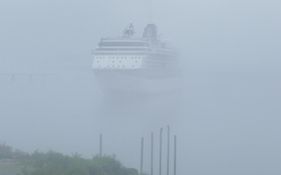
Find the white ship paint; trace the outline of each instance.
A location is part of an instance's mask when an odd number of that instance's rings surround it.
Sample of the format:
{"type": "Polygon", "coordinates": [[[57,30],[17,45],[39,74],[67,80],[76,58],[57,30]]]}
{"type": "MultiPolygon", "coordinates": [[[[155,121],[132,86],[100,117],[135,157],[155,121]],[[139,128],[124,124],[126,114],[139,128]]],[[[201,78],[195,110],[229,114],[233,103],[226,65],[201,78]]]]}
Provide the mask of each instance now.
{"type": "Polygon", "coordinates": [[[145,29],[142,37],[138,38],[134,36],[134,28],[132,23],[124,32],[122,37],[114,38],[102,38],[97,48],[94,53],[94,58],[92,67],[103,89],[109,92],[118,93],[123,92],[127,93],[156,94],[168,92],[177,91],[178,81],[178,69],[177,64],[178,64],[176,52],[164,43],[159,40],[157,34],[157,27],[153,24],[148,24],[145,29]]]}

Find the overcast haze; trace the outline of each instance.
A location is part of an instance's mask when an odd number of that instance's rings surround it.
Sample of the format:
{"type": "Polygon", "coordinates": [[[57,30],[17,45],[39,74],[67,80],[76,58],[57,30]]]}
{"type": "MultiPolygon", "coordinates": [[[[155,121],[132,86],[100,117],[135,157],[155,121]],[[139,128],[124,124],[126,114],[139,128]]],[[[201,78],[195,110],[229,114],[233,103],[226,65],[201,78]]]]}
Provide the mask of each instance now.
{"type": "MultiPolygon", "coordinates": [[[[0,143],[5,143],[26,151],[43,150],[41,151],[54,150],[69,154],[77,152],[88,158],[98,152],[98,133],[104,133],[104,149],[107,154],[114,154],[127,166],[139,168],[139,145],[141,135],[146,137],[146,149],[148,145],[149,134],[153,130],[157,135],[160,128],[170,124],[173,134],[177,134],[179,139],[179,174],[244,175],[281,175],[281,169],[281,48],[281,1],[273,0],[195,0],[51,0],[0,0],[0,143]],[[146,23],[156,23],[162,40],[169,41],[179,52],[182,72],[180,84],[182,91],[172,95],[165,94],[144,99],[135,97],[128,100],[111,101],[106,98],[91,69],[92,59],[92,51],[97,45],[101,37],[118,36],[131,21],[135,25],[136,35],[141,36],[146,23]]],[[[145,171],[149,170],[149,150],[147,148],[145,157],[145,171]]]]}

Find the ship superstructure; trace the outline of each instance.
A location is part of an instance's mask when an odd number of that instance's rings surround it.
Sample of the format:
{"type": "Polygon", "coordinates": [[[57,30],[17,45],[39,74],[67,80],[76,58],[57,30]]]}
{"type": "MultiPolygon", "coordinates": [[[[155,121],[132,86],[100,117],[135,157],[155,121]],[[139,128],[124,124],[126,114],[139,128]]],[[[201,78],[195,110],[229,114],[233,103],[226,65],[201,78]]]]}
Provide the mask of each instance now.
{"type": "MultiPolygon", "coordinates": [[[[174,50],[168,47],[166,43],[159,41],[157,34],[157,27],[153,24],[148,24],[145,29],[141,38],[134,37],[135,32],[132,23],[128,28],[124,30],[122,37],[112,38],[102,38],[97,48],[94,53],[93,67],[94,71],[102,82],[107,86],[106,88],[114,89],[125,90],[131,91],[135,89],[130,87],[138,85],[140,86],[139,91],[144,84],[146,87],[148,81],[156,83],[174,77],[177,63],[176,54],[174,50]]],[[[149,86],[154,86],[154,85],[147,85],[149,86]]]]}

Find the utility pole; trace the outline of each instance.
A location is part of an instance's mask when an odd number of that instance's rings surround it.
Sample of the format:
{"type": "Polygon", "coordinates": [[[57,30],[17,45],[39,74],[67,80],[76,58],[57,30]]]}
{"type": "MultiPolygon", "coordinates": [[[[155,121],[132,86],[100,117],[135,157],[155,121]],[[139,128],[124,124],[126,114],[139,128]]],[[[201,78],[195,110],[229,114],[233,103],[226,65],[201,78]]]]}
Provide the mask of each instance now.
{"type": "Polygon", "coordinates": [[[153,168],[154,164],[154,135],[152,131],[151,136],[151,171],[150,175],[153,175],[154,173],[154,166],[153,168]]]}
{"type": "Polygon", "coordinates": [[[168,124],[167,129],[167,175],[169,175],[170,169],[170,127],[168,124]]]}
{"type": "Polygon", "coordinates": [[[101,158],[103,155],[103,136],[101,133],[99,136],[99,157],[101,158]]]}
{"type": "Polygon", "coordinates": [[[142,136],[141,141],[141,152],[140,165],[140,175],[144,174],[143,173],[143,162],[144,148],[144,139],[142,136]]]}
{"type": "Polygon", "coordinates": [[[162,175],[162,138],[163,128],[161,128],[160,131],[160,136],[159,140],[160,144],[159,147],[160,145],[159,152],[159,175],[162,175]]]}
{"type": "Polygon", "coordinates": [[[177,138],[175,134],[174,137],[174,174],[172,175],[176,175],[177,171],[177,138]]]}

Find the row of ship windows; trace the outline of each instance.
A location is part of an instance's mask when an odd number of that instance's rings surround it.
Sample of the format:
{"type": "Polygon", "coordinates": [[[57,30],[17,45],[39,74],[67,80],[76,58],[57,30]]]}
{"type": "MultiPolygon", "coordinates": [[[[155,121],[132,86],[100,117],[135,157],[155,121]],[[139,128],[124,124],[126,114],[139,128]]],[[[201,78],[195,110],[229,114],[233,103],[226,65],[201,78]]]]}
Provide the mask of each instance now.
{"type": "Polygon", "coordinates": [[[133,65],[128,66],[122,65],[108,65],[106,66],[97,66],[100,68],[135,68],[139,66],[133,65]]]}
{"type": "Polygon", "coordinates": [[[107,58],[114,59],[141,59],[144,57],[138,56],[132,56],[128,57],[116,56],[110,56],[106,57],[102,56],[100,57],[96,57],[96,59],[103,59],[107,58]]]}
{"type": "MultiPolygon", "coordinates": [[[[115,62],[121,63],[125,63],[120,60],[118,61],[112,60],[111,63],[117,63],[115,62]]],[[[96,60],[96,64],[97,63],[103,62],[104,61],[96,60]]],[[[133,61],[136,63],[139,63],[139,61],[137,60],[133,61]]],[[[130,61],[130,63],[131,63],[131,62],[130,61]]]]}

